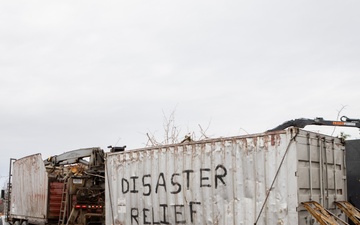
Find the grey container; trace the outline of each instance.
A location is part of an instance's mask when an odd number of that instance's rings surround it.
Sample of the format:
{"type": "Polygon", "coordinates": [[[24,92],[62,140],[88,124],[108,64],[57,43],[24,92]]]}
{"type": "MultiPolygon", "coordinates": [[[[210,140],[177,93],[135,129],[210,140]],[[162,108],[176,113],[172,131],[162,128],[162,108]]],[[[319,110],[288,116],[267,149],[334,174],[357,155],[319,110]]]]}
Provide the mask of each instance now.
{"type": "Polygon", "coordinates": [[[301,202],[313,200],[318,202],[337,215],[341,214],[340,210],[335,208],[334,201],[345,201],[347,196],[344,146],[342,142],[336,138],[302,130],[292,128],[282,131],[242,136],[221,138],[187,143],[146,148],[108,154],[106,164],[106,225],[121,224],[239,224],[247,225],[256,223],[269,225],[280,224],[317,224],[312,216],[302,207],[301,202]]]}

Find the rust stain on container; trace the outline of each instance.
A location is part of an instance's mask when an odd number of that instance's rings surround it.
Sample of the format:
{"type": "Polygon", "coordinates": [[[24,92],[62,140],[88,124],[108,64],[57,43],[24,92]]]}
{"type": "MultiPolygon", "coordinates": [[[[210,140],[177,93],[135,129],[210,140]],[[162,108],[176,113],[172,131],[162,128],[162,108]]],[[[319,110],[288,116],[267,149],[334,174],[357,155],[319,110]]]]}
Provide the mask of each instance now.
{"type": "Polygon", "coordinates": [[[275,146],[275,135],[272,134],[271,137],[271,146],[275,146]]]}

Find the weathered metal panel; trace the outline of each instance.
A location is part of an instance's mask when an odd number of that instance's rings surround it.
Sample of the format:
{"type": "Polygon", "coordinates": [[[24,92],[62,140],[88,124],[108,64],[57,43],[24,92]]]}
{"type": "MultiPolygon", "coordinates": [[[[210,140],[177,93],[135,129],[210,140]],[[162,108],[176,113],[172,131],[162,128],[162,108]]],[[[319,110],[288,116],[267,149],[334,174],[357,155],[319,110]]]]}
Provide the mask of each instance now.
{"type": "Polygon", "coordinates": [[[346,152],[347,174],[348,196],[349,203],[350,201],[355,207],[360,208],[360,154],[360,140],[348,140],[350,141],[346,141],[346,152]]]}
{"type": "MultiPolygon", "coordinates": [[[[319,203],[324,207],[336,215],[341,215],[344,220],[344,216],[339,209],[335,206],[334,201],[343,201],[347,200],[346,179],[345,148],[343,143],[337,138],[321,135],[317,133],[307,132],[302,131],[296,139],[298,168],[297,170],[298,182],[298,202],[315,201],[319,203]]],[[[299,224],[311,224],[314,219],[310,217],[308,212],[302,206],[298,207],[299,215],[299,224]]]]}
{"type": "Polygon", "coordinates": [[[64,183],[62,182],[52,181],[54,182],[50,182],[49,186],[50,190],[49,191],[49,198],[48,219],[54,220],[59,219],[63,191],[64,183]]]}
{"type": "Polygon", "coordinates": [[[23,219],[27,219],[31,223],[45,222],[47,214],[48,188],[48,176],[40,153],[34,155],[28,156],[15,161],[13,165],[11,197],[10,206],[10,215],[12,218],[23,219]]]}
{"type": "Polygon", "coordinates": [[[339,140],[295,129],[284,131],[236,137],[223,138],[143,149],[108,154],[106,168],[106,225],[125,224],[240,224],[245,225],[257,223],[270,225],[279,224],[313,224],[310,214],[301,207],[301,201],[316,200],[322,201],[325,206],[332,210],[334,205],[330,201],[346,199],[346,192],[344,182],[344,160],[343,147],[339,140]]]}

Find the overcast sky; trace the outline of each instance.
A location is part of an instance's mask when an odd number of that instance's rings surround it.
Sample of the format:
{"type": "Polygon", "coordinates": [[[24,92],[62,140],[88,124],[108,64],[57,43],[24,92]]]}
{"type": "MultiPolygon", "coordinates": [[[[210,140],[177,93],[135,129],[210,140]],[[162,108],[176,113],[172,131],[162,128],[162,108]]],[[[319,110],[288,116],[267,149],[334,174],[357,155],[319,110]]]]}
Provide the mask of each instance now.
{"type": "MultiPolygon", "coordinates": [[[[339,110],[345,107],[340,114],[360,119],[359,89],[360,77],[360,2],[327,0],[313,1],[264,0],[260,1],[154,1],[0,1],[0,143],[1,155],[0,177],[7,177],[9,158],[19,158],[36,153],[42,153],[43,158],[79,148],[98,146],[105,149],[109,145],[127,145],[129,149],[143,147],[147,141],[146,133],[155,135],[160,142],[163,138],[164,115],[168,117],[174,112],[175,124],[180,130],[180,138],[189,132],[199,133],[199,123],[204,129],[208,127],[206,134],[211,137],[242,135],[248,133],[258,133],[274,127],[289,119],[322,117],[335,120],[339,110]]],[[[345,129],[337,128],[334,135],[344,131],[354,138],[360,137],[358,129],[345,129]]],[[[333,130],[310,126],[311,130],[331,134],[333,130]]]]}

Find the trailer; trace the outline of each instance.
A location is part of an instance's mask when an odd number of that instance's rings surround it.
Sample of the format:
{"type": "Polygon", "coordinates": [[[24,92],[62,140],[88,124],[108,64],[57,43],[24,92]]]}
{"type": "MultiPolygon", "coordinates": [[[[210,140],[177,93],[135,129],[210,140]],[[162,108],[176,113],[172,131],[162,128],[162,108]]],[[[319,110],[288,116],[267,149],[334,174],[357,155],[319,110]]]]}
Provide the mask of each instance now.
{"type": "Polygon", "coordinates": [[[44,161],[40,153],[24,157],[20,159],[11,159],[10,164],[10,170],[7,196],[6,219],[12,224],[39,224],[43,225],[47,224],[52,225],[77,224],[104,224],[104,207],[105,203],[104,192],[104,153],[102,149],[98,148],[86,148],[67,152],[63,154],[50,157],[44,161]]]}
{"type": "Polygon", "coordinates": [[[337,214],[337,220],[346,221],[345,215],[335,203],[347,201],[345,145],[341,139],[295,128],[289,128],[259,134],[212,139],[161,146],[107,154],[105,190],[106,194],[106,224],[130,225],[155,224],[240,224],[246,225],[255,224],[269,225],[280,224],[296,224],[303,225],[318,224],[317,215],[324,218],[324,209],[330,222],[321,224],[336,224],[331,217],[337,214]]]}

